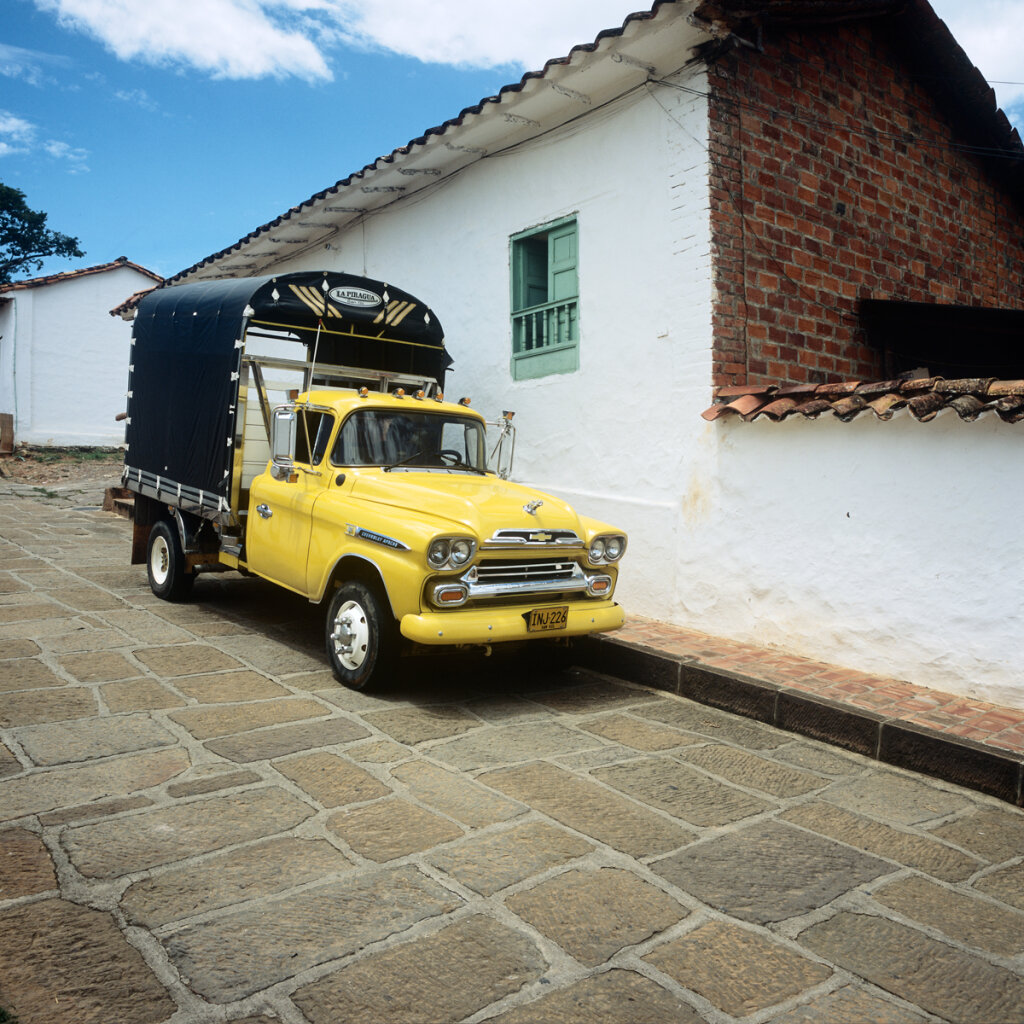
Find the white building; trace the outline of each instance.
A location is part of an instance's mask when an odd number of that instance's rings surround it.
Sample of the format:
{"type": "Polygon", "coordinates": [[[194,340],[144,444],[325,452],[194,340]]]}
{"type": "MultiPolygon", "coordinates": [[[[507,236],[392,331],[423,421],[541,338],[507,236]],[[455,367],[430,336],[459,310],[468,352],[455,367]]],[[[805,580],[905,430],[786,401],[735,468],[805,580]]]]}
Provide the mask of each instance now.
{"type": "Polygon", "coordinates": [[[114,418],[124,410],[131,342],[122,324],[111,318],[108,311],[128,293],[151,287],[163,279],[143,267],[122,258],[112,262],[75,271],[0,285],[0,416],[13,425],[13,442],[49,446],[117,446],[123,442],[124,426],[114,418]]]}
{"type": "MultiPolygon", "coordinates": [[[[515,409],[518,430],[516,478],[567,497],[581,510],[627,529],[631,539],[617,595],[628,611],[730,638],[1005,704],[1024,706],[1024,534],[1017,519],[1024,497],[1024,428],[992,413],[969,423],[934,389],[938,418],[924,423],[905,401],[892,419],[822,415],[756,416],[761,398],[712,412],[722,294],[728,289],[714,232],[722,213],[721,166],[708,155],[722,123],[722,85],[706,50],[729,41],[734,26],[693,17],[698,3],[661,4],[504,90],[322,192],[167,282],[324,268],[390,280],[427,301],[441,318],[455,363],[447,388],[489,415],[515,409]]],[[[758,61],[757,49],[737,47],[738,60],[758,61]]],[[[757,244],[747,241],[746,260],[762,256],[757,244]]],[[[769,393],[762,374],[748,390],[769,393]]],[[[925,3],[912,16],[936,20],[925,3]]]]}

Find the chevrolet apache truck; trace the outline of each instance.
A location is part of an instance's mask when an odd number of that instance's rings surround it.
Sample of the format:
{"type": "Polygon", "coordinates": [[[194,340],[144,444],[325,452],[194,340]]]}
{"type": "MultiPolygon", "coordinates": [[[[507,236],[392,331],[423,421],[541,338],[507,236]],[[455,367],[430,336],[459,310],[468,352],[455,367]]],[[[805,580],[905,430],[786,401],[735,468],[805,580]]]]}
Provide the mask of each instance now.
{"type": "Polygon", "coordinates": [[[621,530],[579,515],[566,502],[509,481],[501,462],[511,458],[511,413],[500,422],[493,449],[484,417],[463,400],[445,401],[442,389],[450,363],[437,317],[417,299],[387,283],[340,273],[300,272],[274,276],[208,281],[156,289],[142,298],[136,309],[131,346],[123,485],[135,494],[132,564],[145,563],[153,594],[168,601],[186,600],[198,573],[232,570],[261,577],[326,607],[325,645],[334,674],[344,685],[360,690],[385,679],[396,655],[432,647],[477,647],[525,641],[537,645],[619,627],[624,615],[612,596],[627,538],[621,530]]]}

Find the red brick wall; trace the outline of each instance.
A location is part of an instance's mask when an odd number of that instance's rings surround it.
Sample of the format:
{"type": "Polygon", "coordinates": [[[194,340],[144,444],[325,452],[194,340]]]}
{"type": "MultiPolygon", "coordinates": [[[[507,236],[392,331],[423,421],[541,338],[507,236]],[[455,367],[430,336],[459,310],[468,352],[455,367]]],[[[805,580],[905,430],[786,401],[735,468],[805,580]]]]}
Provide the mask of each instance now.
{"type": "Polygon", "coordinates": [[[921,82],[906,72],[875,20],[815,31],[765,30],[762,53],[739,48],[713,61],[709,69],[712,238],[716,269],[714,385],[881,379],[885,374],[879,354],[866,345],[856,314],[859,300],[869,298],[1024,309],[1023,212],[976,158],[947,145],[965,142],[921,82]]]}

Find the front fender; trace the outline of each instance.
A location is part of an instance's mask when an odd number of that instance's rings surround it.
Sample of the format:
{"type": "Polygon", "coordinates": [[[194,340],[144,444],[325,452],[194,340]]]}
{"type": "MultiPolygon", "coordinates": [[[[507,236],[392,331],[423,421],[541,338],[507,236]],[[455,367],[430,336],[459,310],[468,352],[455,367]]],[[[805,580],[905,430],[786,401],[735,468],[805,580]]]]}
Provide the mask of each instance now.
{"type": "Polygon", "coordinates": [[[424,582],[430,573],[425,560],[426,547],[437,528],[426,516],[413,517],[381,516],[379,506],[370,509],[357,502],[339,501],[326,494],[317,502],[307,561],[307,590],[312,600],[323,601],[334,577],[345,574],[344,561],[349,558],[357,559],[372,569],[380,578],[396,618],[420,612],[424,582]]]}
{"type": "Polygon", "coordinates": [[[332,582],[336,579],[348,579],[370,574],[379,579],[396,619],[401,619],[404,615],[420,613],[421,608],[420,599],[427,574],[425,568],[419,568],[419,557],[409,559],[410,552],[403,552],[404,558],[386,551],[379,553],[347,547],[343,550],[339,550],[332,559],[326,561],[316,587],[311,593],[311,599],[321,601],[328,597],[332,582]]]}

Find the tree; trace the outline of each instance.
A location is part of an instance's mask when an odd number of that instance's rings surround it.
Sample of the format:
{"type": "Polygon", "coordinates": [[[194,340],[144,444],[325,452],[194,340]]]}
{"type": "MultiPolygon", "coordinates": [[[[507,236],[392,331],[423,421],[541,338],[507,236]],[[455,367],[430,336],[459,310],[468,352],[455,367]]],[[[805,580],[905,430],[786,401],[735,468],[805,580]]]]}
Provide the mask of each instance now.
{"type": "Polygon", "coordinates": [[[47,215],[43,212],[31,210],[26,203],[24,192],[0,183],[0,285],[10,283],[13,275],[27,271],[40,269],[45,257],[79,258],[86,254],[79,249],[79,239],[49,230],[46,226],[47,215]]]}

